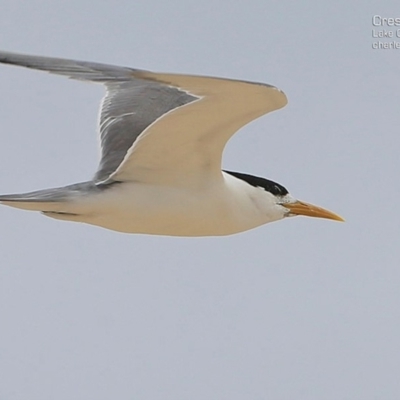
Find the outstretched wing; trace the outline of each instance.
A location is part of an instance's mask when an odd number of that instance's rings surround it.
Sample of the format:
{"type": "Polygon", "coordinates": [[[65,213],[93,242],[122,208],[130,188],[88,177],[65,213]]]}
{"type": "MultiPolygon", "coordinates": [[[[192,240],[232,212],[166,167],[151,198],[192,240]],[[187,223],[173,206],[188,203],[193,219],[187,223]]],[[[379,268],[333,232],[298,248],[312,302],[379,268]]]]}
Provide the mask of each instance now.
{"type": "Polygon", "coordinates": [[[30,56],[4,52],[0,52],[0,62],[42,70],[79,79],[105,84],[107,91],[102,103],[99,122],[102,153],[99,168],[95,176],[95,182],[102,183],[132,180],[159,183],[167,183],[173,180],[184,181],[201,177],[208,178],[212,175],[220,174],[222,153],[226,143],[233,134],[244,125],[266,113],[279,109],[287,103],[285,94],[272,86],[258,83],[208,77],[172,74],[165,74],[95,63],[36,56],[30,56]]]}

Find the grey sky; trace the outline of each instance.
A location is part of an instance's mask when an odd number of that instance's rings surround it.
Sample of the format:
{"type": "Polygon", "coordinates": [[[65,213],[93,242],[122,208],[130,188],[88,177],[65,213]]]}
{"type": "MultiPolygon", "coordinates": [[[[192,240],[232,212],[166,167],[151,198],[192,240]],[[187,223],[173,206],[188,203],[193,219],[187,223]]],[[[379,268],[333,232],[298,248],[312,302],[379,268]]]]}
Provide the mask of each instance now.
{"type": "MultiPolygon", "coordinates": [[[[397,1],[278,2],[268,1],[107,1],[73,0],[68,2],[0,0],[0,48],[5,50],[104,62],[158,71],[211,75],[270,83],[284,90],[289,100],[288,106],[245,127],[229,142],[224,159],[225,168],[265,176],[286,186],[294,196],[336,211],[348,220],[344,224],[298,217],[230,237],[194,239],[125,235],[88,226],[51,220],[38,214],[0,207],[0,400],[132,399],[207,400],[265,399],[344,400],[400,399],[400,320],[399,181],[399,50],[372,50],[372,16],[400,17],[397,1]]],[[[21,192],[82,181],[92,176],[97,166],[96,115],[103,88],[34,71],[0,66],[1,107],[0,192],[21,192]]]]}

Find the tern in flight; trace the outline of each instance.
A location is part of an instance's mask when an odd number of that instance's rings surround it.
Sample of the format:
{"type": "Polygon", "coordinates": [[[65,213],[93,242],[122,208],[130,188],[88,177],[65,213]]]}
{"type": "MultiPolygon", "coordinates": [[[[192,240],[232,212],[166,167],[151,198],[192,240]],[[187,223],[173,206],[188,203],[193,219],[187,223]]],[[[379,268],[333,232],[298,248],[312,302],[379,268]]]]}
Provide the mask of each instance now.
{"type": "Polygon", "coordinates": [[[121,232],[177,236],[213,236],[234,234],[291,216],[302,215],[342,221],[341,217],[327,210],[298,200],[291,196],[285,187],[268,179],[237,172],[221,170],[222,153],[227,142],[234,133],[249,122],[267,113],[284,107],[287,102],[285,94],[271,85],[221,78],[152,72],[136,69],[82,61],[0,52],[0,62],[49,72],[80,80],[103,84],[107,90],[101,105],[99,119],[99,133],[101,145],[101,157],[98,169],[92,180],[63,187],[41,190],[23,194],[1,195],[0,200],[2,204],[22,209],[36,211],[56,219],[86,223],[121,232]]]}

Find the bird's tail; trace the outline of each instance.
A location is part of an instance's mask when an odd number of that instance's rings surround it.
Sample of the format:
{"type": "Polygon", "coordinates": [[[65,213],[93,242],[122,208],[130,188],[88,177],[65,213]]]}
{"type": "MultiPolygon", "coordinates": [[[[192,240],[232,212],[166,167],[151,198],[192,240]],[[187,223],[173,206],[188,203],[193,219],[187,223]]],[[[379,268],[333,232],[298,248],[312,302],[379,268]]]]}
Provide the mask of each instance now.
{"type": "Polygon", "coordinates": [[[27,193],[3,195],[0,196],[0,203],[9,206],[26,210],[56,213],[69,213],[73,214],[77,212],[80,203],[79,199],[86,194],[99,190],[92,182],[85,182],[73,185],[57,188],[48,189],[35,191],[27,193]]]}
{"type": "Polygon", "coordinates": [[[26,210],[47,212],[45,211],[61,211],[62,205],[65,202],[58,198],[53,198],[52,190],[55,189],[51,189],[47,190],[42,190],[30,193],[16,194],[4,195],[0,196],[0,203],[9,206],[26,210]]]}

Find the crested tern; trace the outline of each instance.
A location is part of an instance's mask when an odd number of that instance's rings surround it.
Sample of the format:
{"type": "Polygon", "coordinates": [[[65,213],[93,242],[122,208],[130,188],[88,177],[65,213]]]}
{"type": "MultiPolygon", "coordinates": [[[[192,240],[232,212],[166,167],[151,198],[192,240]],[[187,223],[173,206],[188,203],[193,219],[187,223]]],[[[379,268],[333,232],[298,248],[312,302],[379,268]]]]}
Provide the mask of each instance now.
{"type": "Polygon", "coordinates": [[[92,180],[63,187],[35,191],[29,193],[0,196],[1,204],[27,210],[38,211],[46,216],[62,220],[86,223],[121,232],[179,236],[217,236],[238,233],[290,216],[303,215],[342,221],[341,217],[327,210],[298,200],[291,196],[284,186],[267,179],[233,171],[221,170],[222,153],[227,142],[236,131],[254,119],[285,106],[287,102],[285,94],[271,85],[245,81],[211,77],[154,72],[91,62],[0,52],[0,63],[26,67],[104,85],[107,90],[101,104],[99,119],[99,132],[101,147],[101,156],[98,169],[92,180]]]}

